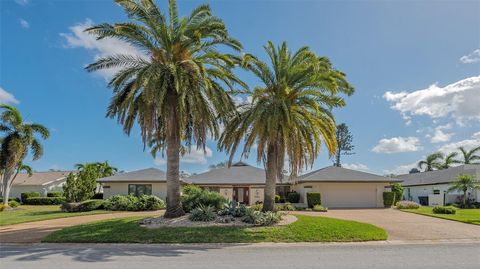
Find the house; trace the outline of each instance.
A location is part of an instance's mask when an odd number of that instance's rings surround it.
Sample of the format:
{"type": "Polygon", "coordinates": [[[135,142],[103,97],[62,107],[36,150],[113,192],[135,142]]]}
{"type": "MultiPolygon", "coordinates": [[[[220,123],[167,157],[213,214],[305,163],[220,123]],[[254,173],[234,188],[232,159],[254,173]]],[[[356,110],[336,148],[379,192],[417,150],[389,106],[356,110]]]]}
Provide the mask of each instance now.
{"type": "Polygon", "coordinates": [[[46,196],[48,192],[59,191],[63,191],[63,186],[66,182],[66,178],[71,171],[50,171],[48,172],[35,172],[30,176],[24,173],[19,173],[13,182],[12,187],[10,193],[10,197],[16,197],[20,198],[22,192],[39,192],[42,196],[46,196]]]}
{"type": "MultiPolygon", "coordinates": [[[[227,199],[250,205],[254,204],[257,202],[263,202],[264,196],[265,179],[266,177],[264,169],[255,167],[242,162],[237,162],[229,168],[227,167],[213,169],[204,173],[198,174],[185,179],[188,182],[209,190],[218,192],[227,199]]],[[[277,193],[284,193],[289,192],[290,184],[285,182],[277,182],[277,193]]]]}
{"type": "Polygon", "coordinates": [[[321,196],[322,205],[331,208],[367,208],[384,207],[383,200],[383,192],[391,183],[400,182],[400,179],[391,178],[354,170],[344,168],[340,167],[330,166],[311,172],[299,177],[296,184],[293,186],[293,190],[297,191],[300,195],[302,203],[306,203],[306,194],[310,192],[319,192],[321,196]]]}
{"type": "MultiPolygon", "coordinates": [[[[463,192],[448,192],[449,184],[455,180],[460,174],[468,174],[476,176],[477,179],[480,179],[480,164],[467,164],[440,170],[400,175],[396,177],[403,180],[402,186],[404,187],[404,199],[414,201],[423,205],[435,206],[436,205],[443,205],[453,203],[458,203],[463,195],[463,192]]],[[[480,198],[480,191],[467,192],[468,198],[478,201],[480,198]]]]}

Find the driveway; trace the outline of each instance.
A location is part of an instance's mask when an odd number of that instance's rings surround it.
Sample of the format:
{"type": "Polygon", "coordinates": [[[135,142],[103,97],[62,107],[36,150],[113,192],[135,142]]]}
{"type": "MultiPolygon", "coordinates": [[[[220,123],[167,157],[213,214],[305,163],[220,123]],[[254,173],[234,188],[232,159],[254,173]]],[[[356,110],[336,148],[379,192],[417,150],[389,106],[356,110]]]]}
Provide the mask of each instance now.
{"type": "Polygon", "coordinates": [[[341,219],[352,220],[366,223],[370,223],[386,230],[389,235],[389,240],[442,240],[471,239],[480,240],[480,226],[442,219],[404,212],[394,209],[332,209],[325,213],[317,212],[300,212],[299,214],[318,216],[322,216],[341,219]]]}
{"type": "Polygon", "coordinates": [[[92,215],[72,217],[24,223],[5,226],[0,226],[0,243],[38,243],[49,234],[55,231],[71,226],[97,221],[119,218],[139,216],[158,216],[163,214],[163,209],[158,211],[138,212],[120,212],[105,214],[92,215]]]}

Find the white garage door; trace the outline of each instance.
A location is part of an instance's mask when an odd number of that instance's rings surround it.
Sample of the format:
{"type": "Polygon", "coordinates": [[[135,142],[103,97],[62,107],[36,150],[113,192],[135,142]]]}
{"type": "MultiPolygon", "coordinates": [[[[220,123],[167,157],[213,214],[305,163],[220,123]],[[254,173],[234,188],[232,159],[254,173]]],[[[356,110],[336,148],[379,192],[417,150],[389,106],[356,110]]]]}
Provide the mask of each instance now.
{"type": "Polygon", "coordinates": [[[330,184],[322,184],[320,191],[322,195],[322,202],[323,206],[331,208],[361,208],[376,207],[377,203],[376,199],[377,193],[375,184],[349,183],[334,183],[330,184]]]}

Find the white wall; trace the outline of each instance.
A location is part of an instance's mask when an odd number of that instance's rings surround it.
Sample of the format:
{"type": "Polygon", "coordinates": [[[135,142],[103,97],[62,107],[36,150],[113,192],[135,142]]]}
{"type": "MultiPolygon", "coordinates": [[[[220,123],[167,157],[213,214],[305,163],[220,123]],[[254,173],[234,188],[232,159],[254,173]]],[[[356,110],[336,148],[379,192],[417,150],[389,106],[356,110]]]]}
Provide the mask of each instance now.
{"type": "MultiPolygon", "coordinates": [[[[445,203],[452,203],[456,202],[458,196],[464,194],[461,192],[447,192],[450,185],[446,184],[437,184],[435,185],[411,186],[412,187],[406,186],[404,188],[404,199],[409,200],[415,201],[415,202],[419,203],[418,197],[422,196],[426,196],[433,195],[434,190],[439,190],[442,201],[444,193],[446,193],[445,203]],[[409,194],[409,188],[410,190],[410,197],[409,194]]],[[[478,201],[480,197],[480,191],[475,191],[477,192],[470,193],[470,197],[474,198],[478,201]]],[[[436,200],[435,203],[439,203],[436,200]]],[[[429,203],[432,205],[434,203],[429,203]]]]}
{"type": "Polygon", "coordinates": [[[158,196],[160,198],[165,201],[167,193],[166,184],[167,183],[160,183],[138,182],[131,182],[125,183],[114,182],[110,183],[103,183],[103,192],[104,194],[102,198],[107,199],[112,196],[117,195],[128,195],[128,185],[131,184],[151,184],[152,186],[152,195],[158,196]]]}
{"type": "Polygon", "coordinates": [[[48,191],[49,192],[63,192],[63,188],[62,187],[64,183],[64,181],[58,181],[60,182],[55,182],[55,184],[45,185],[46,186],[38,185],[27,186],[21,185],[13,185],[9,195],[11,197],[16,197],[20,198],[21,197],[21,193],[26,192],[39,192],[42,196],[46,196],[48,191]]]}

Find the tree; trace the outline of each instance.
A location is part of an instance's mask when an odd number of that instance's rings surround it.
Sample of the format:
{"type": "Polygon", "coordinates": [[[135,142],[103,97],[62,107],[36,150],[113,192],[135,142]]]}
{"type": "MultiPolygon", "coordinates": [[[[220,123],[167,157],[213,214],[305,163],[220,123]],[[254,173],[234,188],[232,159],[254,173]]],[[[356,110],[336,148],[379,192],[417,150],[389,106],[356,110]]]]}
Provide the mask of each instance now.
{"type": "MultiPolygon", "coordinates": [[[[76,164],[75,166],[79,172],[79,176],[82,176],[82,172],[87,171],[90,176],[95,179],[95,186],[97,185],[96,182],[97,179],[111,176],[117,173],[118,169],[114,167],[109,165],[107,161],[103,162],[97,162],[80,164],[76,164]]],[[[99,188],[94,188],[99,191],[101,189],[99,188]]]]}
{"type": "Polygon", "coordinates": [[[252,73],[260,79],[263,84],[245,92],[247,96],[251,97],[251,103],[240,105],[238,114],[234,115],[225,126],[225,130],[219,140],[219,148],[230,153],[229,166],[240,143],[244,139],[242,155],[247,157],[253,145],[257,145],[256,150],[257,162],[263,162],[266,169],[266,182],[264,196],[263,211],[270,211],[274,209],[274,202],[276,182],[283,169],[284,158],[288,157],[291,176],[293,178],[307,165],[312,165],[319,153],[322,142],[326,144],[329,154],[333,154],[336,149],[336,142],[335,137],[336,125],[331,109],[335,107],[343,107],[346,103],[337,93],[353,94],[353,88],[345,79],[345,74],[333,68],[328,58],[324,57],[319,57],[307,47],[303,47],[292,53],[284,41],[279,47],[275,47],[271,41],[264,48],[270,61],[270,65],[251,55],[246,55],[244,64],[252,73]]]}
{"type": "Polygon", "coordinates": [[[113,175],[110,173],[117,169],[115,167],[110,167],[107,162],[101,163],[97,162],[97,163],[76,164],[77,171],[68,175],[65,185],[63,186],[64,194],[68,202],[81,202],[90,199],[94,195],[97,188],[97,184],[96,180],[99,178],[111,175],[113,175]],[[109,172],[105,172],[106,169],[109,172]],[[109,167],[105,167],[108,165],[109,167]]]}
{"type": "Polygon", "coordinates": [[[468,174],[462,174],[457,177],[455,181],[451,183],[449,188],[448,190],[449,192],[454,191],[459,191],[463,192],[463,205],[466,206],[467,198],[467,191],[470,190],[480,190],[480,181],[476,180],[475,176],[468,174]]]}
{"type": "Polygon", "coordinates": [[[480,146],[473,148],[470,150],[469,151],[464,148],[465,147],[460,147],[458,148],[462,154],[463,158],[462,162],[461,160],[460,162],[466,164],[477,164],[480,162],[475,162],[473,161],[480,160],[480,155],[476,155],[477,151],[478,152],[480,153],[480,146]]]}
{"type": "Polygon", "coordinates": [[[439,169],[446,169],[450,168],[453,164],[461,163],[462,162],[455,159],[456,158],[458,154],[457,152],[453,152],[449,154],[445,156],[445,157],[442,164],[440,165],[439,169]]]}
{"type": "Polygon", "coordinates": [[[411,170],[410,168],[409,174],[420,173],[420,170],[416,168],[412,168],[411,170]]]}
{"type": "Polygon", "coordinates": [[[39,139],[35,136],[38,134],[41,138],[46,139],[49,137],[49,130],[40,124],[32,123],[25,123],[19,111],[13,106],[2,104],[0,107],[3,110],[0,116],[1,121],[0,126],[0,131],[6,134],[1,138],[0,157],[0,173],[2,177],[2,186],[3,204],[8,206],[8,200],[11,187],[16,176],[20,170],[32,171],[29,167],[23,165],[23,161],[30,150],[33,160],[38,160],[43,154],[43,148],[39,139]]]}
{"type": "Polygon", "coordinates": [[[221,162],[216,164],[209,165],[209,169],[211,170],[221,168],[227,167],[228,163],[228,161],[223,161],[225,162],[221,162]]]}
{"type": "Polygon", "coordinates": [[[399,200],[400,202],[403,198],[403,195],[404,189],[400,183],[395,183],[391,184],[391,189],[394,194],[395,192],[395,196],[394,205],[396,205],[399,200]]]}
{"type": "Polygon", "coordinates": [[[343,123],[337,126],[336,136],[337,144],[337,149],[335,153],[335,157],[334,166],[341,167],[341,155],[351,155],[355,153],[353,153],[354,145],[352,145],[353,137],[349,130],[347,124],[343,123]]]}
{"type": "Polygon", "coordinates": [[[186,17],[179,17],[175,0],[169,0],[167,17],[152,0],[137,1],[133,0],[116,0],[128,16],[131,21],[112,24],[106,23],[95,26],[85,30],[101,39],[106,38],[114,38],[123,40],[145,53],[146,57],[126,55],[116,55],[102,58],[85,68],[89,71],[111,68],[120,68],[109,83],[114,95],[107,111],[107,117],[114,118],[124,127],[124,132],[129,135],[135,123],[139,124],[144,146],[149,146],[167,155],[167,208],[164,216],[168,218],[181,216],[185,214],[181,205],[180,194],[179,165],[182,142],[188,151],[193,143],[199,149],[204,149],[208,135],[218,138],[219,124],[228,115],[233,113],[235,106],[226,90],[233,91],[236,84],[247,87],[232,71],[240,58],[218,49],[222,45],[237,51],[242,48],[240,42],[230,37],[222,20],[212,15],[209,5],[201,5],[196,8],[186,17]]]}
{"type": "Polygon", "coordinates": [[[428,171],[433,171],[434,169],[438,169],[442,166],[441,161],[443,158],[443,154],[439,152],[438,152],[428,155],[426,159],[418,162],[418,168],[422,170],[425,165],[425,172],[428,171]]]}

